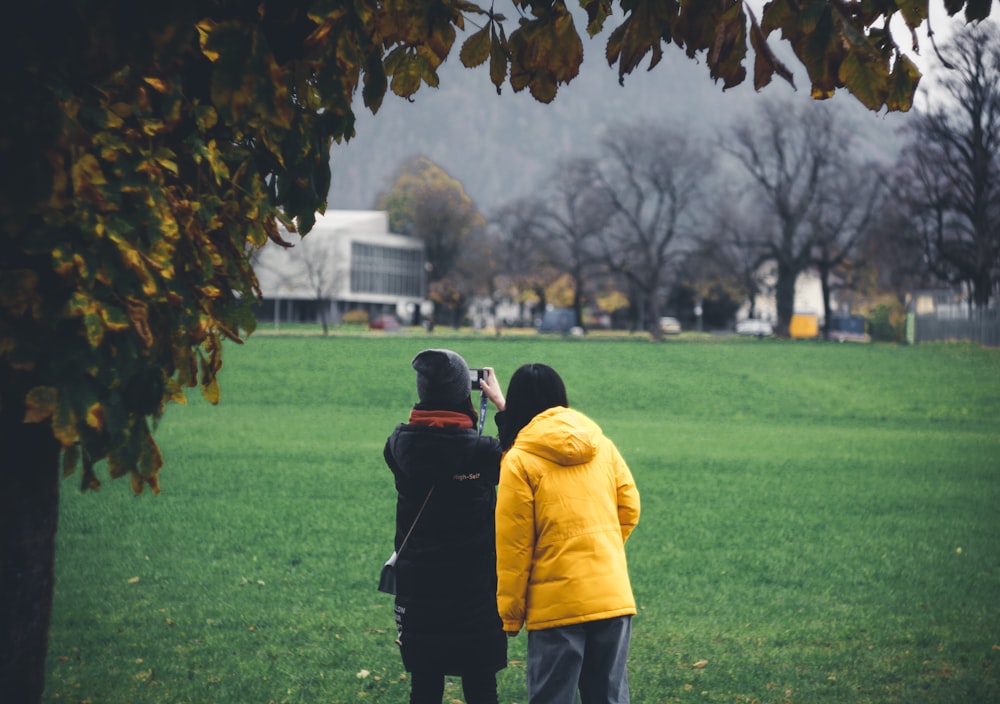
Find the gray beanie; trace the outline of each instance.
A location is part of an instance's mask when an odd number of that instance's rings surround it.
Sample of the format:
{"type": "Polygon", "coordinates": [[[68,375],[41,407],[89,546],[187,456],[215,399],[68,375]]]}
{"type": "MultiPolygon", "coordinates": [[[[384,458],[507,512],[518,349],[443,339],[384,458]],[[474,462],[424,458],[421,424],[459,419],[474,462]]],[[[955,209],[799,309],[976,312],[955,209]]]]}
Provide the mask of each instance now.
{"type": "Polygon", "coordinates": [[[428,349],[417,354],[411,363],[416,372],[416,385],[420,403],[444,407],[459,407],[470,397],[471,389],[468,365],[462,357],[453,351],[445,349],[428,349]]]}

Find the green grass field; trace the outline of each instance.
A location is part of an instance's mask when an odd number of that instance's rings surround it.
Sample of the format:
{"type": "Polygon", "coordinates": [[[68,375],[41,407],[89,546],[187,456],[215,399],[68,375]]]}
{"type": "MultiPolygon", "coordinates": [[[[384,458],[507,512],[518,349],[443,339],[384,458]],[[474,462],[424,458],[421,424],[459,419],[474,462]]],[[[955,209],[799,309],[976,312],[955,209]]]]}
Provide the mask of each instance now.
{"type": "MultiPolygon", "coordinates": [[[[160,496],[131,496],[127,482],[107,482],[99,492],[80,494],[74,476],[64,482],[45,702],[133,703],[406,702],[409,691],[394,640],[391,598],[375,591],[379,567],[392,548],[394,490],[380,453],[386,436],[416,400],[410,358],[425,346],[456,348],[474,366],[495,366],[504,383],[519,364],[537,360],[558,368],[567,382],[571,404],[596,419],[627,457],[641,492],[644,513],[627,549],[637,603],[630,666],[633,702],[805,703],[1000,703],[1000,352],[966,345],[884,346],[748,340],[620,340],[453,336],[440,332],[395,335],[307,336],[255,335],[244,347],[228,346],[218,408],[190,394],[189,406],[171,406],[156,432],[166,459],[160,496]]],[[[525,704],[523,635],[511,642],[510,666],[500,674],[501,702],[525,704]]],[[[461,702],[461,687],[450,684],[445,702],[461,702]]]]}

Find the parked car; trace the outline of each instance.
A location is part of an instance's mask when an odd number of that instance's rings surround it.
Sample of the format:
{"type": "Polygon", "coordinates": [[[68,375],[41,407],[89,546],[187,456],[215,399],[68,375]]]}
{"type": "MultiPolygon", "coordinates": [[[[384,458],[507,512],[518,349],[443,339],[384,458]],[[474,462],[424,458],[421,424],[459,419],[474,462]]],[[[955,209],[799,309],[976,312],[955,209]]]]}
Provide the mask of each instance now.
{"type": "Polygon", "coordinates": [[[376,330],[395,331],[400,329],[401,325],[399,321],[394,315],[385,314],[377,317],[369,323],[369,329],[376,330]]]}
{"type": "Polygon", "coordinates": [[[773,327],[769,322],[762,320],[749,318],[737,321],[735,330],[737,334],[741,335],[761,337],[765,337],[773,335],[773,327]]]}
{"type": "Polygon", "coordinates": [[[661,331],[665,334],[677,334],[681,333],[681,326],[678,320],[673,317],[666,316],[660,318],[660,325],[661,331]]]}
{"type": "Polygon", "coordinates": [[[854,342],[870,342],[871,338],[865,331],[865,318],[860,315],[844,315],[840,316],[832,316],[829,322],[828,339],[841,342],[849,341],[854,342]]]}
{"type": "Polygon", "coordinates": [[[572,308],[556,307],[548,310],[544,313],[537,329],[539,333],[553,333],[570,334],[577,326],[575,313],[572,308]]]}

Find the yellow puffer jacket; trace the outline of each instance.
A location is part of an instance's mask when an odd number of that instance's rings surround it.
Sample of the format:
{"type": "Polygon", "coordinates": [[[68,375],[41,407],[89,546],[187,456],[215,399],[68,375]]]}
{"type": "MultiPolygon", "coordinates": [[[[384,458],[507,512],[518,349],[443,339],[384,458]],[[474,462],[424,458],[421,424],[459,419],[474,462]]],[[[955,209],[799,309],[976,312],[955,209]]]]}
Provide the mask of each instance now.
{"type": "Polygon", "coordinates": [[[597,424],[581,413],[563,406],[541,412],[518,433],[515,442],[503,457],[498,492],[496,527],[498,579],[498,604],[505,631],[516,634],[525,623],[529,631],[635,614],[636,610],[628,574],[624,544],[639,520],[640,500],[631,472],[613,442],[605,436],[597,424]]]}

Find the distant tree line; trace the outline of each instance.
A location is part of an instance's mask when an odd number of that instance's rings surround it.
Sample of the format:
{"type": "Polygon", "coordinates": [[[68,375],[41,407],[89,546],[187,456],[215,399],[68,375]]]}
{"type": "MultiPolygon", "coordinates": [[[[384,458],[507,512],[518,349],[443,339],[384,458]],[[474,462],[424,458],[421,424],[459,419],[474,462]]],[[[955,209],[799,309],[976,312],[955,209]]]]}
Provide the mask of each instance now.
{"type": "Polygon", "coordinates": [[[467,303],[476,295],[531,302],[537,311],[550,302],[574,308],[581,322],[589,306],[617,314],[630,328],[660,335],[659,316],[700,307],[716,324],[728,321],[746,300],[753,315],[756,300],[772,285],[777,309],[776,334],[786,335],[795,307],[795,282],[803,272],[814,271],[820,280],[826,321],[834,314],[831,302],[838,287],[864,300],[890,300],[900,307],[913,289],[944,285],[962,287],[975,308],[994,303],[1000,282],[1000,33],[993,24],[969,25],[941,50],[942,68],[933,76],[941,90],[907,123],[903,149],[895,162],[879,161],[867,154],[848,115],[832,103],[763,101],[754,119],[730,126],[714,138],[686,125],[647,121],[611,125],[594,153],[575,155],[556,163],[532,196],[506,202],[487,218],[479,216],[457,181],[423,158],[403,164],[389,193],[380,195],[376,207],[388,207],[400,231],[424,237],[430,246],[432,296],[457,324],[467,303]],[[409,215],[398,214],[402,202],[408,203],[409,215]]]}

